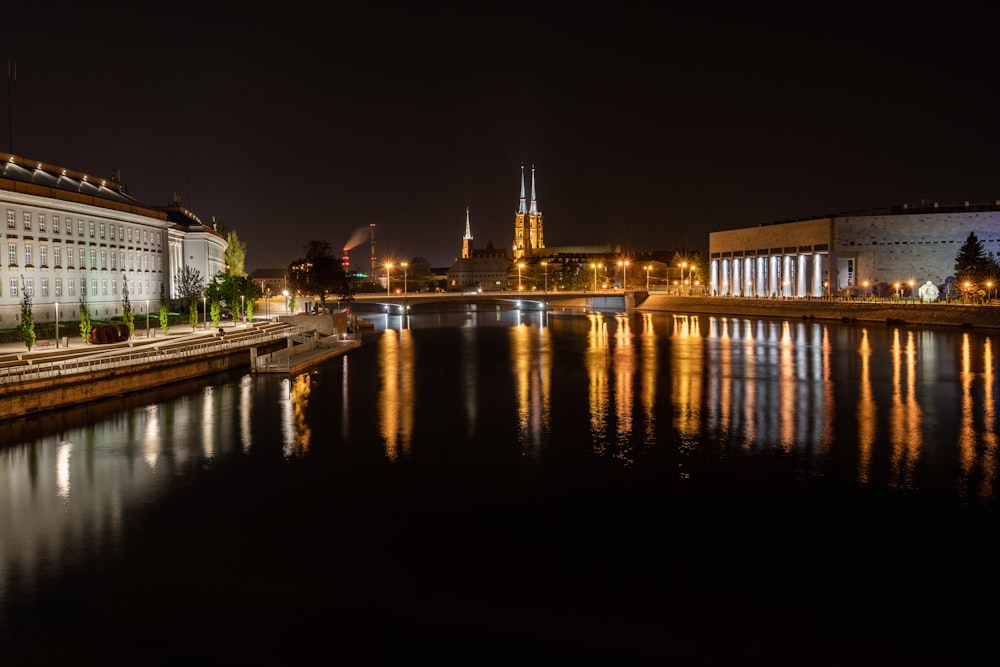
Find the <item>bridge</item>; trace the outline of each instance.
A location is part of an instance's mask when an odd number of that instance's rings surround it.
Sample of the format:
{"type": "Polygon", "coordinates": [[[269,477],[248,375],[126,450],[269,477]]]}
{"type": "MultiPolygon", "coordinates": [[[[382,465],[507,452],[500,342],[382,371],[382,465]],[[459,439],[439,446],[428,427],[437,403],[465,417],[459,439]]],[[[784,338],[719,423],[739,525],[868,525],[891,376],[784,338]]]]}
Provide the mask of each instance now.
{"type": "Polygon", "coordinates": [[[434,312],[451,307],[465,307],[469,305],[480,305],[499,308],[503,310],[539,310],[567,308],[603,312],[630,312],[637,302],[646,297],[646,291],[618,290],[541,292],[537,291],[457,292],[419,292],[387,294],[355,294],[352,305],[354,309],[370,312],[407,313],[434,312]]]}

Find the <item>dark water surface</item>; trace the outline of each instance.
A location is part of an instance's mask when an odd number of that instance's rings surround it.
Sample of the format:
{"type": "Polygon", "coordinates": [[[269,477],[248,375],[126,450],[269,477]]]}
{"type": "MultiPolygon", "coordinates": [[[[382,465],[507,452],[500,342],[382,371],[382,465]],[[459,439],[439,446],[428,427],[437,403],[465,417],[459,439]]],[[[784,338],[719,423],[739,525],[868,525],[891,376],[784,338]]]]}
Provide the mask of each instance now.
{"type": "Polygon", "coordinates": [[[997,382],[994,334],[972,331],[660,314],[615,315],[476,311],[381,318],[360,348],[301,375],[231,375],[0,427],[0,664],[357,664],[423,660],[467,664],[532,664],[544,660],[606,664],[995,664],[997,611],[997,382]]]}

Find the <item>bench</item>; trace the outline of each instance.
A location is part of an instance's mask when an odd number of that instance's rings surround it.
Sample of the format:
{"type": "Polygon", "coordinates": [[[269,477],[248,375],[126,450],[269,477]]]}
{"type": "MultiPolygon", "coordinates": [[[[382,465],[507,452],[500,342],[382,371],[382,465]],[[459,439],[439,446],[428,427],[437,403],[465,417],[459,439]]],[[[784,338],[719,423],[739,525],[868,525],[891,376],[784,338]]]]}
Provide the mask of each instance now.
{"type": "Polygon", "coordinates": [[[46,348],[51,347],[52,343],[46,339],[36,340],[35,346],[40,348],[44,347],[46,348]]]}

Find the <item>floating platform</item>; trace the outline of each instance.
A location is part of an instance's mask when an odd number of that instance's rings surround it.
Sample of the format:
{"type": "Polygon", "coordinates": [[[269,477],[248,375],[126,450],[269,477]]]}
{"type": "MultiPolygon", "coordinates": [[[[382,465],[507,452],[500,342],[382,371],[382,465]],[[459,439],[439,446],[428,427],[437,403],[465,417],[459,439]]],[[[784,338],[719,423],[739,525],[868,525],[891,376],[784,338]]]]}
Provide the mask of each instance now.
{"type": "Polygon", "coordinates": [[[291,347],[268,354],[256,357],[251,369],[253,373],[275,373],[294,374],[326,360],[343,354],[361,345],[361,341],[354,339],[344,340],[331,336],[324,338],[309,338],[300,342],[295,342],[291,347]]]}

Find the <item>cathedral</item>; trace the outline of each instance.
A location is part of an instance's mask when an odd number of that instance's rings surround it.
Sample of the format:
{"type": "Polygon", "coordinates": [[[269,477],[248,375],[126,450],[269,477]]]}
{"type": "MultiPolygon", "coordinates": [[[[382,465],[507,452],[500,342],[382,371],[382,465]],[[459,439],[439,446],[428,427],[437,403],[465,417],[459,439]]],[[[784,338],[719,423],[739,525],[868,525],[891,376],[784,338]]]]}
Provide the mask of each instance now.
{"type": "Polygon", "coordinates": [[[534,167],[532,165],[530,206],[526,205],[524,173],[524,166],[522,163],[519,207],[515,216],[513,248],[513,259],[516,261],[526,257],[530,257],[535,251],[545,247],[543,231],[543,217],[537,206],[534,167]]]}

